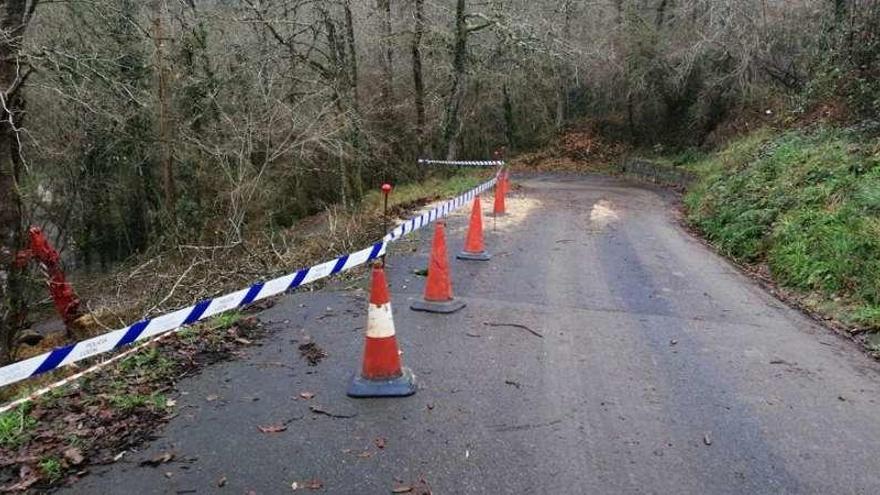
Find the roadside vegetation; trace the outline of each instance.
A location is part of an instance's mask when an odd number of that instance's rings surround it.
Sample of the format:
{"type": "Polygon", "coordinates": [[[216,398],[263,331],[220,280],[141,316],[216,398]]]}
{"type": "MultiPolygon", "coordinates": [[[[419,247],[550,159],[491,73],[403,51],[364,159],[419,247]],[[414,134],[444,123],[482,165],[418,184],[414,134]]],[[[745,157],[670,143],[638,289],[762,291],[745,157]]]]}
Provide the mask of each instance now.
{"type": "Polygon", "coordinates": [[[827,125],[778,133],[765,129],[734,140],[720,151],[702,157],[690,155],[679,161],[681,165],[696,172],[701,177],[685,197],[689,222],[703,233],[723,253],[745,263],[765,265],[770,274],[781,286],[801,291],[805,303],[812,308],[831,313],[855,331],[880,328],[880,141],[877,128],[843,129],[827,125]]]}
{"type": "MultiPolygon", "coordinates": [[[[359,203],[350,208],[331,206],[321,213],[299,220],[291,228],[257,234],[230,245],[206,247],[182,247],[147,253],[122,264],[104,276],[79,279],[80,295],[91,302],[89,334],[99,334],[122,327],[146,317],[151,317],[226,292],[243,288],[256,281],[282,275],[345,253],[364,248],[383,237],[383,200],[381,190],[367,192],[359,203]]],[[[472,169],[430,172],[423,181],[396,186],[389,196],[390,225],[427,203],[461,194],[487,179],[492,172],[472,169]]],[[[59,324],[59,329],[34,345],[22,344],[17,347],[16,357],[22,359],[45,352],[69,341],[59,324]]],[[[65,369],[22,384],[29,389],[49,380],[58,380],[65,369]]],[[[19,386],[13,385],[0,391],[0,402],[20,394],[19,386]]]]}
{"type": "MultiPolygon", "coordinates": [[[[123,459],[131,449],[149,440],[158,426],[170,420],[175,414],[174,386],[178,380],[196,373],[205,365],[234,358],[241,349],[257,344],[267,333],[253,313],[270,305],[272,301],[256,306],[245,312],[232,312],[183,330],[162,340],[160,345],[150,345],[93,375],[89,375],[76,382],[54,390],[42,397],[0,414],[0,492],[42,490],[87,474],[91,465],[117,462],[123,459]]],[[[167,453],[147,462],[156,465],[171,461],[175,454],[167,453]]]]}

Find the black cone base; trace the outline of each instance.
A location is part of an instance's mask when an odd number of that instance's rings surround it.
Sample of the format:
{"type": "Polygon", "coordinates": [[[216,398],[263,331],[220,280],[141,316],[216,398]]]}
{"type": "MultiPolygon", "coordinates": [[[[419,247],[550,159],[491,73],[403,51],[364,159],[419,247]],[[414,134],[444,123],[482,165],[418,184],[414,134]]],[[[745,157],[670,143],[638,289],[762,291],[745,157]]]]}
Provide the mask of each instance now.
{"type": "Polygon", "coordinates": [[[466,306],[466,303],[455,299],[441,302],[427,301],[424,300],[413,302],[410,307],[412,310],[426,312],[444,314],[449,314],[460,310],[466,306]]]}
{"type": "Polygon", "coordinates": [[[415,377],[409,368],[402,368],[402,375],[396,378],[384,380],[370,380],[363,377],[359,374],[354,375],[347,391],[348,396],[356,398],[387,397],[403,397],[412,395],[416,392],[417,388],[415,377]]]}
{"type": "Polygon", "coordinates": [[[457,259],[475,261],[488,261],[491,259],[491,255],[488,252],[484,251],[476,253],[472,253],[463,251],[456,256],[457,259]]]}

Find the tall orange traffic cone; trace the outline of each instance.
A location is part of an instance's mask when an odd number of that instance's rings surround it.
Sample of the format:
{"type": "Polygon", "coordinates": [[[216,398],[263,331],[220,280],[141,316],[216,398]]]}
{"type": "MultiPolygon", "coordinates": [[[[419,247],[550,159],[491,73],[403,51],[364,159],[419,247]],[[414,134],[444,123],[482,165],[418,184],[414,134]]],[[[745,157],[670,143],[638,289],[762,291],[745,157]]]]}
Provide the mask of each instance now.
{"type": "Polygon", "coordinates": [[[493,211],[493,215],[497,217],[500,216],[504,216],[506,212],[505,198],[507,186],[506,176],[506,172],[500,172],[496,185],[494,206],[493,211]]]}
{"type": "Polygon", "coordinates": [[[492,257],[485,251],[482,223],[482,213],[479,194],[474,200],[471,217],[464,248],[462,252],[457,255],[457,259],[483,261],[488,261],[492,257]]]}
{"type": "Polygon", "coordinates": [[[362,368],[361,373],[354,376],[349,386],[347,394],[352,397],[396,397],[413,395],[416,390],[415,378],[410,370],[402,367],[398,345],[395,335],[395,330],[385,274],[382,265],[376,264],[372,271],[372,282],[362,368]]]}
{"type": "Polygon", "coordinates": [[[445,239],[445,221],[439,219],[436,223],[428,269],[428,274],[423,301],[417,301],[411,304],[411,309],[418,311],[423,311],[435,313],[452,313],[465,307],[466,303],[453,299],[452,286],[445,239]]]}

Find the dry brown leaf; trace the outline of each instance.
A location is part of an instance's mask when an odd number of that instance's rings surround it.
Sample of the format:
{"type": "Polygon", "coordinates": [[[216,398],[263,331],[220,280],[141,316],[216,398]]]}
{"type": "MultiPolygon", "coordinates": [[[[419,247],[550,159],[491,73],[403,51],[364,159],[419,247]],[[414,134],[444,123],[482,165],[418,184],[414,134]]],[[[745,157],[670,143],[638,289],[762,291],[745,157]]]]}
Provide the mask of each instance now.
{"type": "Polygon", "coordinates": [[[319,490],[323,488],[323,484],[320,480],[316,479],[306,481],[302,482],[296,481],[292,482],[291,487],[292,490],[295,491],[302,489],[315,490],[319,490]]]}
{"type": "Polygon", "coordinates": [[[170,452],[163,452],[156,455],[152,458],[141,462],[140,465],[143,465],[155,467],[165,463],[169,462],[175,458],[175,454],[170,452]]]}
{"type": "Polygon", "coordinates": [[[287,430],[287,426],[280,424],[271,424],[273,425],[258,426],[259,431],[263,433],[277,433],[282,432],[287,430]]]}
{"type": "Polygon", "coordinates": [[[63,451],[64,458],[72,465],[76,466],[82,463],[84,459],[82,452],[77,448],[71,447],[63,451]]]}

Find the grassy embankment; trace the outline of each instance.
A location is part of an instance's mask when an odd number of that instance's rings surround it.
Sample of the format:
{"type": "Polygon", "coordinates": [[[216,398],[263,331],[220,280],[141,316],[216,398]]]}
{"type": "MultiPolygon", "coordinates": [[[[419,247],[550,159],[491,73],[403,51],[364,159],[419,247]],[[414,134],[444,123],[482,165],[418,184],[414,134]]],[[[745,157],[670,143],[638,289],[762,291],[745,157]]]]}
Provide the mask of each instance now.
{"type": "MultiPolygon", "coordinates": [[[[688,222],[703,233],[722,253],[744,263],[766,269],[778,284],[790,290],[802,305],[835,318],[855,333],[880,329],[880,138],[866,136],[861,132],[822,127],[813,129],[779,132],[762,130],[735,140],[718,152],[706,155],[689,153],[671,160],[674,164],[696,172],[700,178],[685,196],[688,222]]],[[[880,341],[874,337],[866,341],[873,351],[880,351],[880,341]]]]}

